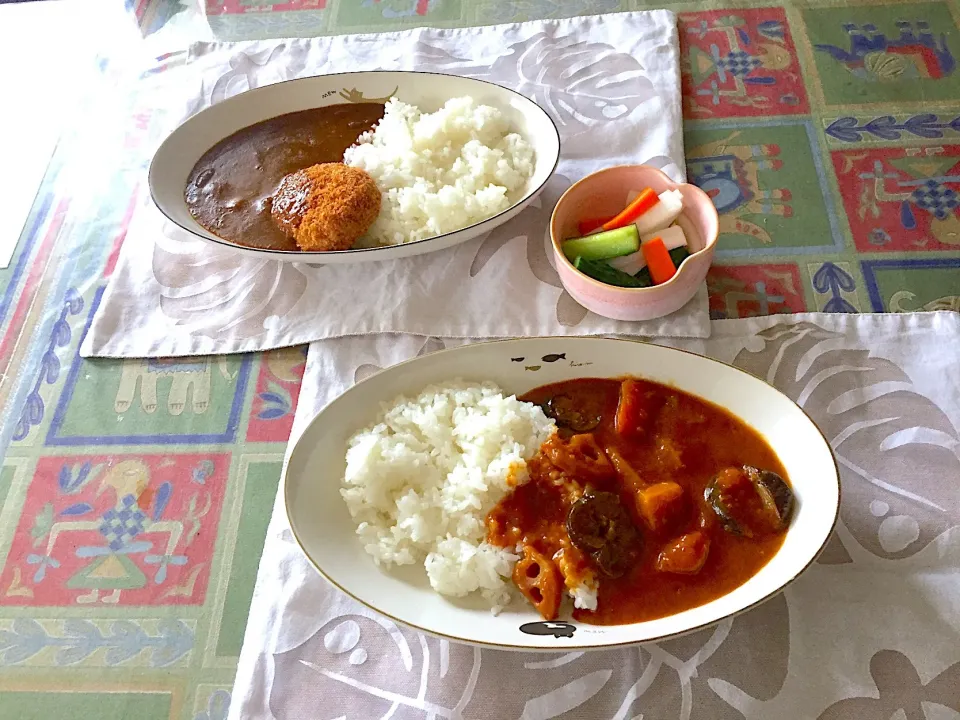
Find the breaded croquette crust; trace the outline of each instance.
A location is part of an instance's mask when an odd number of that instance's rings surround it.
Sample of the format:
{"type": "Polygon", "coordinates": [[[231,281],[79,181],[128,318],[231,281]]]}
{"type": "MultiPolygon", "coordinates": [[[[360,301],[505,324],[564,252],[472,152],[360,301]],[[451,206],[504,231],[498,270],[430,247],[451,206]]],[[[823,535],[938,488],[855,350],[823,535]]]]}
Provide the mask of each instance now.
{"type": "Polygon", "coordinates": [[[365,233],[378,216],[381,206],[381,194],[372,177],[363,170],[338,163],[326,163],[312,166],[285,176],[273,197],[271,213],[274,220],[284,233],[293,238],[301,250],[308,251],[348,250],[365,233]]]}

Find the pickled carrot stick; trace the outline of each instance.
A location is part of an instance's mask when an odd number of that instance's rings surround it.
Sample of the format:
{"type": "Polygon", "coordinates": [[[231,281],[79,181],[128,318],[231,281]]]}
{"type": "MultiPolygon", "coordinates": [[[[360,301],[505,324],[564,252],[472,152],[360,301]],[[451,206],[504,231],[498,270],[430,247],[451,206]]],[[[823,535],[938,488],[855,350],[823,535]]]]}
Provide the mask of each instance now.
{"type": "Polygon", "coordinates": [[[603,225],[603,230],[612,230],[635,222],[638,218],[660,202],[658,195],[653,189],[648,187],[642,190],[638,196],[620,213],[603,225]]]}
{"type": "Polygon", "coordinates": [[[652,279],[655,284],[660,284],[669,280],[676,272],[676,268],[662,240],[658,237],[642,245],[641,249],[647,262],[647,268],[648,268],[652,279]]]}

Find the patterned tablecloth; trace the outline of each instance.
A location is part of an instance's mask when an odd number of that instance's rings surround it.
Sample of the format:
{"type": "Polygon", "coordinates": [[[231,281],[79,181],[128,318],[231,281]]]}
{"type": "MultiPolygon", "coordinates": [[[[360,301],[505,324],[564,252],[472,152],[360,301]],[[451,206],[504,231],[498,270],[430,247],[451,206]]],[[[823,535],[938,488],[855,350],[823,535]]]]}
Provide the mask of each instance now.
{"type": "MultiPolygon", "coordinates": [[[[298,393],[305,354],[297,348],[250,356],[182,361],[80,362],[76,350],[114,264],[136,188],[143,179],[143,159],[156,142],[150,117],[163,103],[139,104],[125,89],[129,68],[122,62],[103,62],[104,83],[76,113],[77,123],[58,149],[9,269],[0,271],[0,678],[0,718],[224,718],[260,554],[298,393]]],[[[736,3],[750,8],[724,8],[724,0],[691,3],[596,0],[302,0],[263,6],[247,0],[208,0],[210,30],[223,39],[387,30],[415,25],[460,26],[664,6],[680,13],[689,176],[711,193],[722,214],[721,248],[709,281],[712,314],[720,318],[810,310],[849,312],[960,309],[960,38],[958,1],[736,3]]],[[[180,58],[176,53],[159,59],[142,81],[162,91],[162,69],[180,58]]],[[[170,15],[154,3],[138,3],[142,17],[152,23],[170,15]]]]}

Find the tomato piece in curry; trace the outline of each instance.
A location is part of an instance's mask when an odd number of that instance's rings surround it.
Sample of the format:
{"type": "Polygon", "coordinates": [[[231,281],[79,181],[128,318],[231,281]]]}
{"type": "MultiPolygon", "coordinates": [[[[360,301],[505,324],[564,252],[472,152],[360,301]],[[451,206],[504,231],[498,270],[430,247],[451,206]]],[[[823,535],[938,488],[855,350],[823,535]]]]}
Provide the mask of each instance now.
{"type": "Polygon", "coordinates": [[[519,549],[521,557],[512,576],[517,587],[547,620],[557,616],[564,591],[585,585],[598,589],[597,610],[575,609],[574,618],[592,624],[623,624],[660,618],[706,603],[732,591],[758,572],[781,547],[793,508],[793,496],[784,469],[772,449],[757,432],[724,409],[674,388],[641,379],[579,379],[538,387],[519,398],[539,405],[558,422],[558,430],[527,464],[528,480],[517,484],[487,516],[487,540],[495,545],[519,549]]]}

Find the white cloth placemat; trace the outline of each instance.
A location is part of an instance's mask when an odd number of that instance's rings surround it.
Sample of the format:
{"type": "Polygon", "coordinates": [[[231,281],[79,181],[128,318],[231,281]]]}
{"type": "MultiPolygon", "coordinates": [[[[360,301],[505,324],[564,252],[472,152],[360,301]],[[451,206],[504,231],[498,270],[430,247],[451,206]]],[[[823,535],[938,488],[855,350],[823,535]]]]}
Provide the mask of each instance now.
{"type": "MultiPolygon", "coordinates": [[[[319,577],[292,539],[280,496],[269,528],[245,634],[229,718],[249,720],[317,717],[368,720],[372,718],[530,719],[537,718],[728,720],[783,718],[862,719],[921,716],[916,709],[923,699],[927,718],[953,717],[960,680],[960,606],[955,602],[960,590],[960,370],[954,349],[960,345],[960,314],[932,313],[901,315],[801,315],[718,321],[711,339],[663,342],[732,363],[769,381],[799,402],[825,433],[837,453],[844,488],[838,530],[819,560],[782,594],[746,614],[680,639],[632,649],[584,653],[531,654],[484,650],[432,638],[395,624],[355,603],[319,577]]],[[[460,343],[406,336],[330,340],[311,345],[293,431],[295,439],[316,412],[359,378],[409,357],[460,343]]]]}
{"type": "Polygon", "coordinates": [[[252,259],[196,239],[165,220],[147,198],[141,204],[126,237],[116,269],[81,350],[82,356],[165,356],[253,351],[335,337],[384,332],[467,338],[578,334],[616,334],[708,337],[709,318],[705,285],[688,305],[669,317],[643,323],[612,322],[587,312],[562,290],[549,248],[548,221],[557,199],[573,181],[601,167],[648,161],[678,180],[684,179],[678,45],[675,14],[664,10],[457,30],[424,29],[398,33],[235,44],[200,44],[193,47],[189,64],[174,71],[186,114],[252,87],[301,76],[350,70],[415,69],[466,75],[499,83],[534,99],[551,114],[561,131],[562,151],[558,170],[538,199],[520,215],[487,236],[450,249],[405,260],[349,266],[317,266],[252,259]]]}

